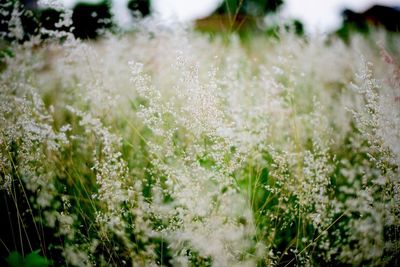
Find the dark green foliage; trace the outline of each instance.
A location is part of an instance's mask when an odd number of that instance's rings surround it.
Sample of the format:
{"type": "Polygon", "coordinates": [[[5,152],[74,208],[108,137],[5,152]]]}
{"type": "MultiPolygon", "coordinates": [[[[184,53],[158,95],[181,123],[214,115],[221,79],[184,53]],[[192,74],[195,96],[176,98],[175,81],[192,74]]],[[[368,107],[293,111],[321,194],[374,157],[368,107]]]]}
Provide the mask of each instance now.
{"type": "Polygon", "coordinates": [[[9,256],[5,259],[10,267],[46,267],[52,264],[48,259],[39,255],[39,250],[36,250],[24,257],[19,252],[15,251],[11,252],[9,256]]]}
{"type": "Polygon", "coordinates": [[[133,13],[137,11],[140,12],[140,13],[143,17],[149,15],[151,10],[150,9],[150,0],[130,0],[128,3],[128,7],[131,11],[133,13]]]}

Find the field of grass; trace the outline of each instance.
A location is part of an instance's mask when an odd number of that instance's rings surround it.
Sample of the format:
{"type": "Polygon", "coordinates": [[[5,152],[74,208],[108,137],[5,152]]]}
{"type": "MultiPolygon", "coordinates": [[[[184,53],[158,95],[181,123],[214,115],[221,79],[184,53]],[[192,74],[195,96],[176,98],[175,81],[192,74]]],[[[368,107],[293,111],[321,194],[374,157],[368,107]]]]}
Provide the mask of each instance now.
{"type": "Polygon", "coordinates": [[[3,67],[0,74],[0,174],[2,219],[8,224],[1,235],[2,259],[17,251],[25,262],[32,251],[42,266],[399,266],[400,251],[400,36],[377,31],[366,37],[354,35],[347,44],[333,38],[328,41],[317,36],[305,38],[283,31],[277,39],[256,35],[243,41],[236,35],[207,37],[190,29],[178,30],[164,29],[145,24],[131,34],[107,35],[96,41],[78,41],[65,31],[44,40],[38,38],[9,45],[2,52],[3,67]]]}

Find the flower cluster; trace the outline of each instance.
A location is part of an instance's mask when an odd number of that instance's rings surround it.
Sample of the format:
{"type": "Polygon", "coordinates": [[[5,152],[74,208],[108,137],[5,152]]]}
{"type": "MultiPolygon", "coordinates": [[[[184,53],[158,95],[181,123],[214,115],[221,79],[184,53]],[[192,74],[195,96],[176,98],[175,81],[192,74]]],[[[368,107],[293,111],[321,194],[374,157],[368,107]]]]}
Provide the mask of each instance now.
{"type": "MultiPolygon", "coordinates": [[[[256,36],[247,42],[232,34],[228,39],[217,36],[212,40],[190,29],[174,31],[151,26],[138,26],[134,32],[120,36],[107,35],[95,42],[77,40],[67,31],[54,31],[46,41],[36,37],[10,44],[10,55],[4,57],[4,67],[0,74],[0,185],[5,197],[15,203],[17,222],[27,239],[20,237],[22,252],[38,238],[42,253],[58,262],[76,266],[278,266],[294,264],[308,266],[333,265],[398,265],[400,220],[400,146],[399,69],[394,56],[400,52],[396,46],[390,51],[385,50],[390,44],[375,45],[359,36],[354,36],[348,46],[337,40],[331,40],[329,45],[317,37],[304,39],[283,32],[278,40],[256,36]],[[389,65],[391,73],[384,71],[389,65]]],[[[15,37],[21,36],[16,7],[10,26],[15,37]]],[[[58,26],[69,27],[68,13],[64,13],[58,26]]],[[[398,35],[386,40],[398,43],[398,35]]]]}

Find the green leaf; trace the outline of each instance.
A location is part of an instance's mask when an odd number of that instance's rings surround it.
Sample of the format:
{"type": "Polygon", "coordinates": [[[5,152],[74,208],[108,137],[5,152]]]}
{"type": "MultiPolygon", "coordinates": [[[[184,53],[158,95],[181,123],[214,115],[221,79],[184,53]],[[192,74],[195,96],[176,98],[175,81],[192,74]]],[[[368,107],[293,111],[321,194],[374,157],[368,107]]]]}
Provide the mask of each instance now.
{"type": "Polygon", "coordinates": [[[28,267],[46,267],[50,265],[50,261],[44,257],[43,257],[38,254],[39,251],[35,251],[31,253],[25,258],[25,266],[28,267]]]}
{"type": "Polygon", "coordinates": [[[10,267],[19,267],[24,266],[24,260],[22,256],[16,251],[12,251],[6,259],[6,261],[10,267]]]}
{"type": "Polygon", "coordinates": [[[51,263],[52,262],[47,259],[39,255],[39,250],[35,251],[34,251],[29,254],[24,258],[19,252],[15,251],[11,252],[9,256],[6,259],[6,261],[10,267],[48,267],[51,263]]]}

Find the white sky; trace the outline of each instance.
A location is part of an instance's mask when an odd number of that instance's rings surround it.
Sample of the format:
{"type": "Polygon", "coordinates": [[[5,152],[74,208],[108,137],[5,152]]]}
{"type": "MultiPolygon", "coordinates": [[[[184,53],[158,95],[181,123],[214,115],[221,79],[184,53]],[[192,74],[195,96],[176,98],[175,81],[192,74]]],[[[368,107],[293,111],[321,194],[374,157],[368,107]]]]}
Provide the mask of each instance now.
{"type": "Polygon", "coordinates": [[[177,19],[180,21],[189,21],[195,18],[202,18],[207,16],[213,12],[220,4],[224,0],[152,0],[152,8],[157,12],[161,14],[162,19],[177,19]]]}
{"type": "MultiPolygon", "coordinates": [[[[359,12],[364,10],[373,4],[380,4],[393,6],[395,5],[400,6],[400,0],[284,0],[284,4],[281,15],[285,18],[296,18],[302,21],[305,26],[307,32],[326,32],[334,29],[340,26],[341,22],[341,16],[340,12],[345,8],[349,8],[359,12]]],[[[152,6],[153,10],[159,13],[161,18],[166,21],[174,20],[185,21],[189,21],[193,19],[205,17],[214,11],[222,0],[152,0],[152,6]]],[[[128,0],[113,0],[114,12],[120,16],[117,18],[120,24],[129,23],[130,21],[129,14],[125,8],[128,0]]],[[[71,6],[79,0],[62,0],[67,6],[71,6]]],[[[99,0],[80,0],[87,2],[99,2],[99,0]]]]}

